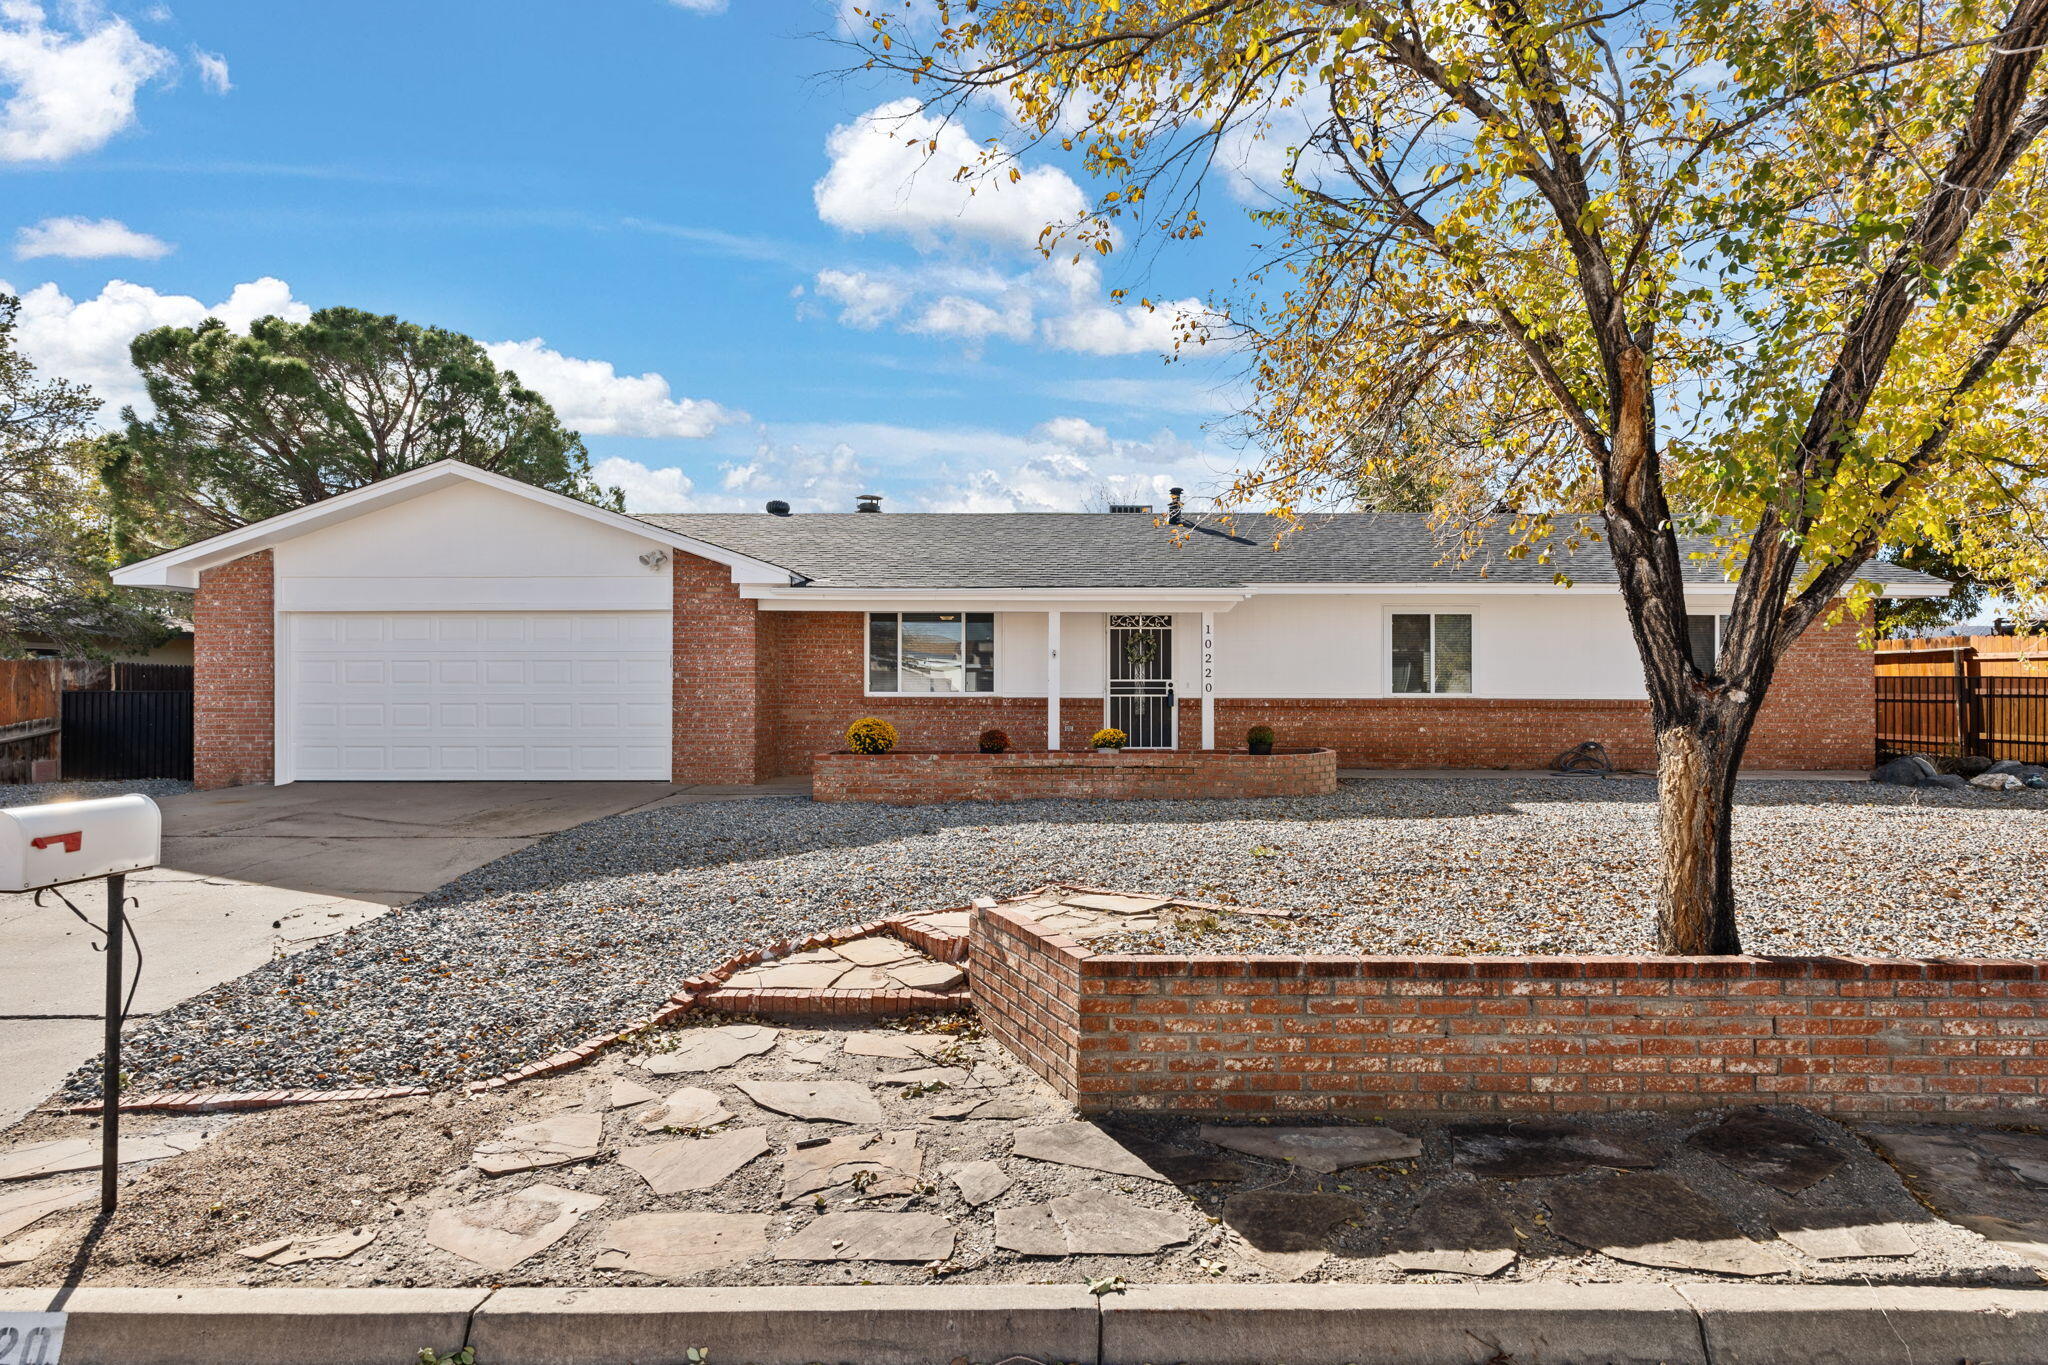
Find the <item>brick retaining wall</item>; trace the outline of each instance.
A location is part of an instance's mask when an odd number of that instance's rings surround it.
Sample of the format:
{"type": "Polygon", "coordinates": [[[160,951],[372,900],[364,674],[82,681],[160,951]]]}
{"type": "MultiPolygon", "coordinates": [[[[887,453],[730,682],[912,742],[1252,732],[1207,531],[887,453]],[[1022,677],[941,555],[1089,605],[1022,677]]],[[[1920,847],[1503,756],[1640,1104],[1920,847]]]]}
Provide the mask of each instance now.
{"type": "Polygon", "coordinates": [[[1163,957],[1095,953],[1066,935],[1040,930],[1024,911],[980,908],[971,923],[972,986],[984,1028],[1085,1112],[1143,1111],[1194,1114],[1373,1114],[1393,1111],[1551,1113],[1791,1102],[1840,1116],[1943,1116],[2038,1121],[2048,1116],[2048,963],[2038,960],[1883,960],[1848,958],[1496,957],[1163,957]]]}
{"type": "Polygon", "coordinates": [[[813,765],[812,796],[817,801],[874,801],[905,806],[952,801],[1008,801],[1055,798],[1176,799],[1296,796],[1332,793],[1337,789],[1337,754],[1331,749],[1312,749],[1253,755],[1239,751],[1129,751],[1117,756],[1088,751],[980,753],[905,752],[871,755],[840,752],[816,755],[813,765]]]}

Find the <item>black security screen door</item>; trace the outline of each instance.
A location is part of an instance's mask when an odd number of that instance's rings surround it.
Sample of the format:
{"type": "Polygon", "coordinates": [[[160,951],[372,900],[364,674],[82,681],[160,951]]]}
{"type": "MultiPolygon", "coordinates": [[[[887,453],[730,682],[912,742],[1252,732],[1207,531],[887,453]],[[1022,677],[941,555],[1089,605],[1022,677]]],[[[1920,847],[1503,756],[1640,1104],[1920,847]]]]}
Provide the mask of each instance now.
{"type": "Polygon", "coordinates": [[[1166,614],[1111,614],[1108,623],[1108,650],[1107,725],[1127,732],[1131,748],[1176,748],[1176,702],[1172,671],[1172,617],[1166,614]]]}

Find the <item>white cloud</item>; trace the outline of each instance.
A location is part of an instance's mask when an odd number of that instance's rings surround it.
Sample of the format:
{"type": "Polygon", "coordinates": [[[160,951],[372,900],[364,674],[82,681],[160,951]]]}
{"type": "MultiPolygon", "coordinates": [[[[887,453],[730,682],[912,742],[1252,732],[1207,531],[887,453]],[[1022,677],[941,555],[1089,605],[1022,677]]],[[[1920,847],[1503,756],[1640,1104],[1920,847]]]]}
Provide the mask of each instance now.
{"type": "Polygon", "coordinates": [[[699,510],[692,497],[694,482],[678,468],[652,468],[638,461],[617,457],[610,457],[593,462],[592,473],[594,481],[601,486],[621,488],[626,508],[632,513],[654,513],[699,510]]]}
{"type": "Polygon", "coordinates": [[[721,14],[727,9],[727,0],[668,0],[673,7],[690,13],[710,15],[721,14]]]}
{"type": "Polygon", "coordinates": [[[828,269],[816,273],[813,284],[818,294],[840,305],[839,322],[864,330],[871,330],[900,311],[908,292],[901,283],[864,271],[846,271],[828,269]]]}
{"type": "Polygon", "coordinates": [[[146,233],[135,231],[117,219],[106,218],[94,220],[81,217],[48,218],[18,231],[15,250],[17,258],[59,257],[74,259],[95,259],[117,257],[160,259],[175,249],[168,243],[146,233]]]}
{"type": "Polygon", "coordinates": [[[169,53],[141,38],[124,19],[102,17],[83,5],[74,11],[76,28],[69,30],[50,28],[43,7],[28,0],[10,0],[0,7],[0,88],[7,92],[0,109],[0,161],[58,161],[99,148],[134,121],[136,96],[142,85],[166,75],[175,64],[169,53]]]}
{"type": "Polygon", "coordinates": [[[1099,356],[1173,352],[1177,321],[1204,319],[1208,311],[1195,299],[1174,300],[1151,308],[1111,305],[1094,255],[1078,258],[1070,245],[1042,252],[1041,235],[1047,227],[1071,222],[1087,207],[1081,188],[1058,167],[998,164],[993,174],[982,174],[984,149],[961,125],[923,113],[913,98],[887,103],[834,130],[826,143],[831,165],[813,189],[820,219],[852,233],[893,233],[907,238],[923,259],[911,268],[826,269],[813,276],[815,296],[836,305],[838,322],[867,331],[888,323],[903,331],[955,340],[974,355],[993,337],[1099,356]],[[967,180],[955,178],[962,165],[977,168],[967,180]]]}
{"type": "Polygon", "coordinates": [[[979,167],[990,148],[975,142],[957,122],[945,122],[919,111],[916,99],[905,98],[879,106],[852,122],[835,128],[826,142],[832,165],[814,187],[814,201],[821,220],[847,231],[899,233],[929,246],[949,238],[964,238],[1024,249],[1035,247],[1046,226],[1073,221],[1085,210],[1086,200],[1077,184],[1058,168],[1046,166],[1025,170],[1014,184],[1003,174],[956,181],[955,174],[961,166],[979,167]]]}
{"type": "MultiPolygon", "coordinates": [[[[289,286],[282,280],[266,277],[235,286],[226,300],[209,308],[193,296],[166,294],[121,280],[110,281],[96,297],[75,302],[52,284],[43,284],[23,294],[15,339],[42,375],[88,384],[107,405],[101,419],[111,420],[122,405],[146,403],[140,379],[128,360],[130,342],[142,332],[164,326],[193,326],[212,315],[237,330],[245,330],[255,318],[273,315],[300,322],[310,317],[310,307],[293,299],[289,286]]],[[[14,292],[3,281],[0,292],[14,292]]]]}
{"type": "Polygon", "coordinates": [[[202,85],[211,93],[224,96],[233,89],[227,59],[222,55],[195,48],[192,52],[192,59],[198,70],[202,85]]]}
{"type": "Polygon", "coordinates": [[[485,350],[500,368],[514,370],[522,381],[546,397],[566,425],[588,435],[654,438],[702,438],[721,424],[745,420],[745,415],[708,400],[673,397],[667,380],[659,374],[619,375],[610,362],[565,356],[547,347],[540,338],[488,344],[485,350]]]}

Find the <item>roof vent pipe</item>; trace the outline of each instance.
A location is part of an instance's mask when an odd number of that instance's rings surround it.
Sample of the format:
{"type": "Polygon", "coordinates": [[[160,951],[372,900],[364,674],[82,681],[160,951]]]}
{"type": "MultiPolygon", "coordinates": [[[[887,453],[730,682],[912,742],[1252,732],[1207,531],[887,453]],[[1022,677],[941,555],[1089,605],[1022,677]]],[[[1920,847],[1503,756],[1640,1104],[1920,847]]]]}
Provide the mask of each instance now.
{"type": "Polygon", "coordinates": [[[768,501],[765,505],[765,511],[771,515],[785,517],[791,515],[791,508],[788,502],[779,499],[768,501]]]}
{"type": "Polygon", "coordinates": [[[1180,487],[1173,487],[1169,489],[1170,497],[1168,508],[1168,523],[1174,525],[1183,525],[1183,505],[1182,496],[1184,490],[1180,487]]]}
{"type": "Polygon", "coordinates": [[[882,494],[862,494],[857,496],[857,505],[855,510],[860,513],[879,513],[881,509],[882,494]]]}

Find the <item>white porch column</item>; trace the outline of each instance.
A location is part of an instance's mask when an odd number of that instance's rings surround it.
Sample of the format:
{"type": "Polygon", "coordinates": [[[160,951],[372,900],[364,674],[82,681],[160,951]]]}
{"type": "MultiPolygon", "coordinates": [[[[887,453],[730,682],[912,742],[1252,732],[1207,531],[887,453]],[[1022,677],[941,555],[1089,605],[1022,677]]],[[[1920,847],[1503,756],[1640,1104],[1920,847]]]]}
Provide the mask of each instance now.
{"type": "Polygon", "coordinates": [[[1049,750],[1061,750],[1061,635],[1062,613],[1055,610],[1046,612],[1047,669],[1047,740],[1049,750]]]}
{"type": "Polygon", "coordinates": [[[1201,749],[1208,750],[1215,749],[1214,631],[1214,612],[1205,610],[1201,614],[1200,659],[1200,687],[1201,749]]]}

